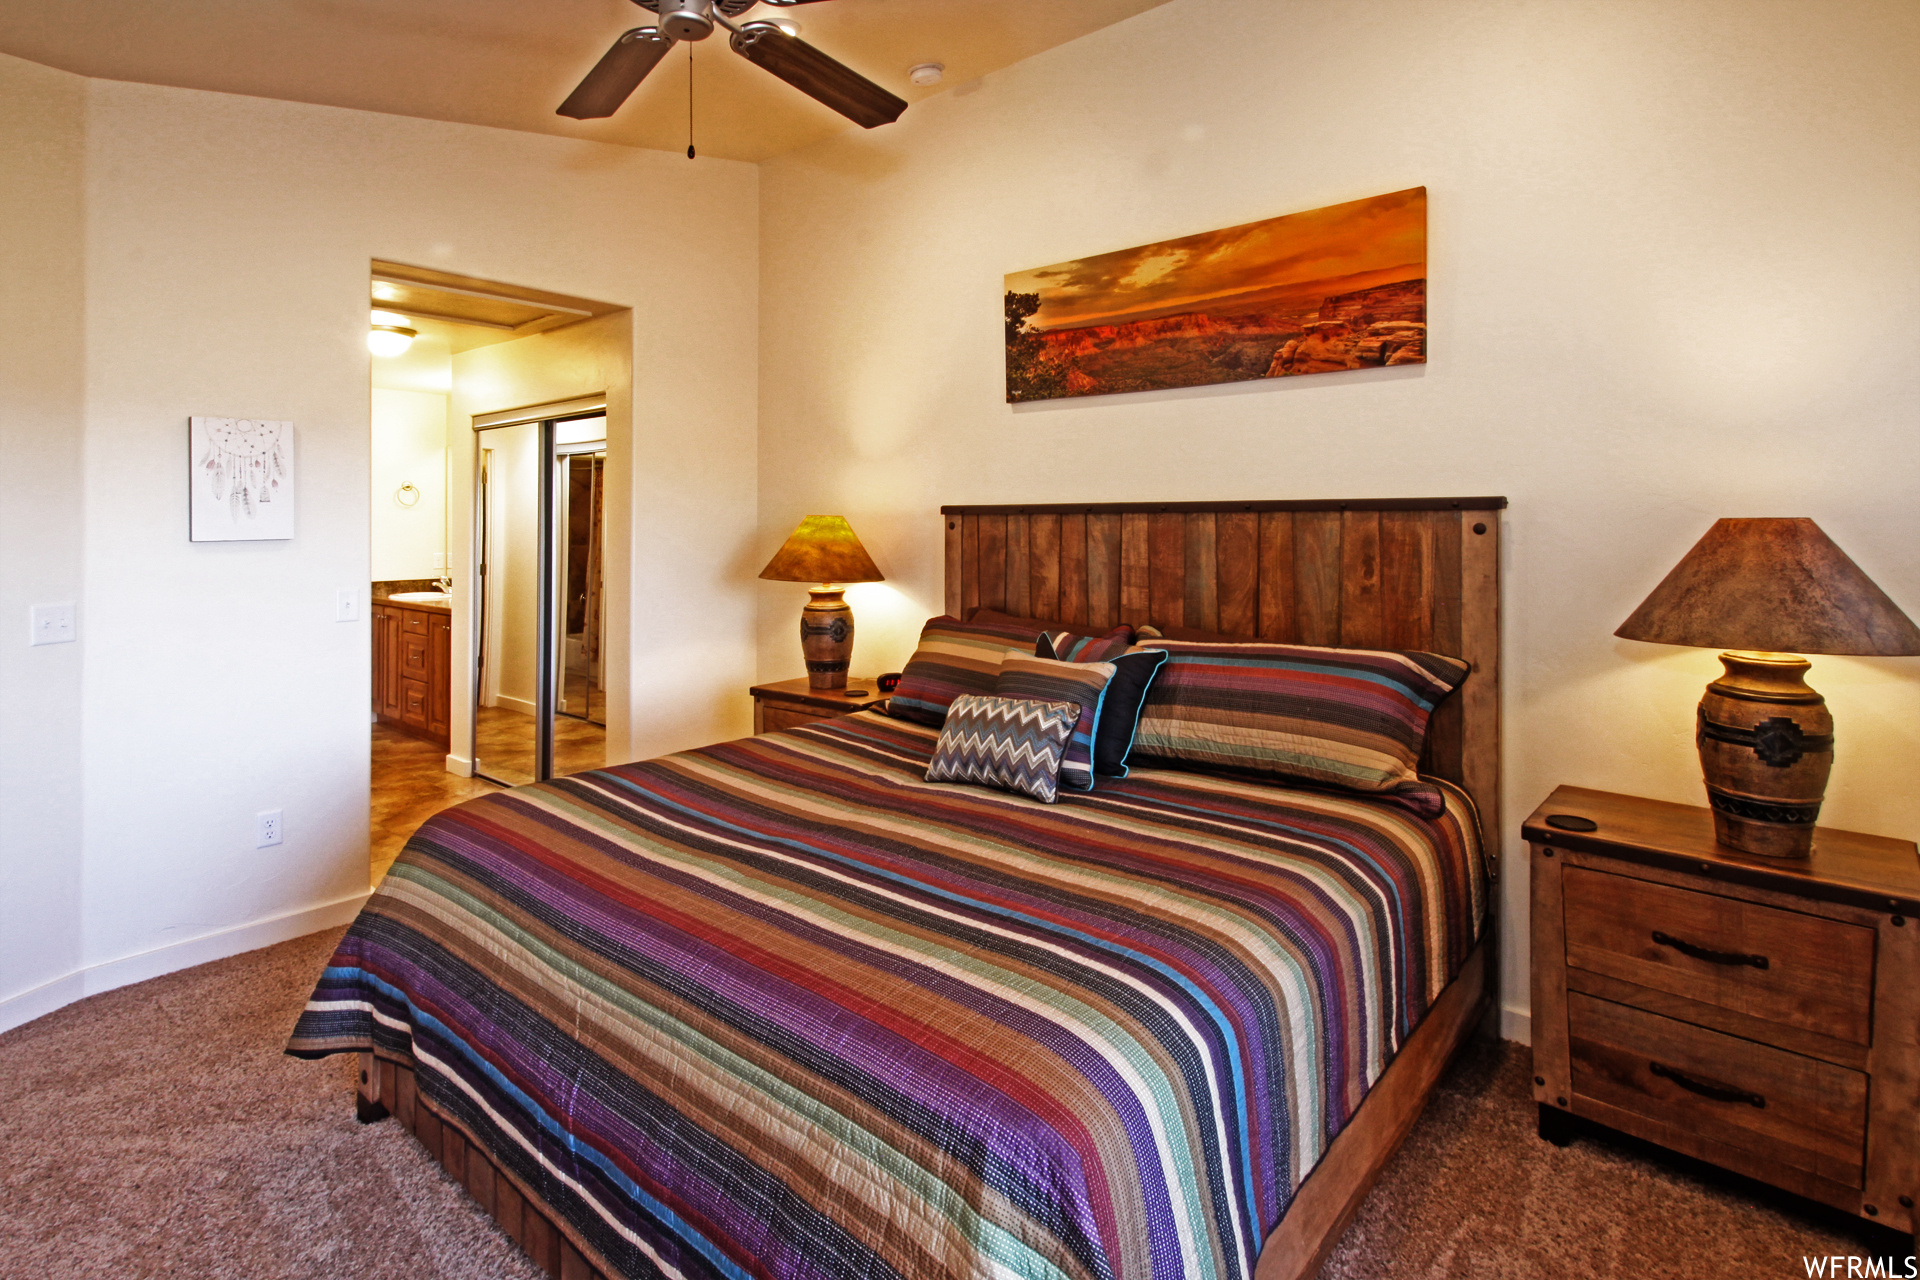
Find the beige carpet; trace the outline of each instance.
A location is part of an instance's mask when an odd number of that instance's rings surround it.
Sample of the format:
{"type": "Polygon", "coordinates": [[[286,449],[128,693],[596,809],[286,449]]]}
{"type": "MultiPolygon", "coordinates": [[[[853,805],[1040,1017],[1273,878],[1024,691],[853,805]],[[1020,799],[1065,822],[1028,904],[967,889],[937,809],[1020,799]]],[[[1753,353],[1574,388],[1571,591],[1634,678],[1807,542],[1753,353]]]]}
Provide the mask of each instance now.
{"type": "Polygon", "coordinates": [[[1564,1150],[1538,1139],[1527,1048],[1484,1040],[1467,1051],[1452,1069],[1323,1270],[1322,1280],[1561,1277],[1600,1280],[1783,1280],[1808,1276],[1801,1259],[1817,1254],[1884,1255],[1898,1242],[1903,1259],[1908,1251],[1905,1237],[1615,1134],[1586,1132],[1564,1150]]]}
{"type": "MultiPolygon", "coordinates": [[[[537,1272],[392,1121],[362,1128],[352,1119],[350,1059],[306,1063],[281,1056],[280,1045],[338,933],[328,932],[94,997],[0,1037],[0,1276],[54,1280],[70,1277],[351,1277],[355,1280],[535,1279],[537,1272]]],[[[1483,1045],[1458,1064],[1327,1267],[1326,1280],[1384,1277],[1803,1277],[1803,1253],[1865,1253],[1886,1246],[1833,1216],[1668,1162],[1627,1144],[1581,1140],[1561,1151],[1534,1137],[1524,1050],[1483,1045]]]]}
{"type": "Polygon", "coordinates": [[[285,1035],[340,933],[330,931],[90,998],[0,1037],[0,1274],[10,1278],[163,1277],[263,1280],[279,1277],[353,1277],[357,1280],[535,1279],[540,1274],[395,1123],[361,1127],[352,1117],[350,1057],[307,1063],[280,1054],[285,1035]]]}

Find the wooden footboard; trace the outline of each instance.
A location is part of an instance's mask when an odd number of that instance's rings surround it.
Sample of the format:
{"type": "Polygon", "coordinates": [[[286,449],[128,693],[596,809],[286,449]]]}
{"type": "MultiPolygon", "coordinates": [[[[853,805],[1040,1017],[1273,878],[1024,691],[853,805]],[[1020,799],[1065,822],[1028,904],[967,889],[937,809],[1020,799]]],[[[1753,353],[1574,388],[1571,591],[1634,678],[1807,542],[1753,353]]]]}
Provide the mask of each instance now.
{"type": "Polygon", "coordinates": [[[441,1115],[417,1092],[413,1068],[402,1063],[361,1052],[355,1110],[362,1124],[394,1116],[546,1274],[559,1280],[616,1280],[587,1245],[574,1239],[541,1199],[500,1166],[454,1121],[441,1115]]]}
{"type": "Polygon", "coordinates": [[[1319,1271],[1386,1166],[1420,1116],[1441,1074],[1458,1050],[1465,1045],[1484,1016],[1490,997],[1488,973],[1494,951],[1494,931],[1489,927],[1453,981],[1440,996],[1299,1189],[1278,1227],[1267,1238],[1256,1266],[1255,1280],[1311,1280],[1319,1271]]]}

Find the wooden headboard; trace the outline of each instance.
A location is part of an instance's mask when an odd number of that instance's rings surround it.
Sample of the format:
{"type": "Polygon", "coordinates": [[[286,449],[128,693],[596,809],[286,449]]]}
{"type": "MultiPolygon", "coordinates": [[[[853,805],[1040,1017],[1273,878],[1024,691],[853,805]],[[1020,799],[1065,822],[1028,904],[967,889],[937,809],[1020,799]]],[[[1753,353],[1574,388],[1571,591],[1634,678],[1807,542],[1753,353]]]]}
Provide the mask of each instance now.
{"type": "Polygon", "coordinates": [[[977,607],[1104,628],[1123,623],[1189,627],[1282,642],[1355,648],[1425,649],[1471,662],[1471,676],[1434,716],[1422,770],[1461,784],[1476,801],[1490,848],[1498,848],[1500,765],[1499,511],[1507,505],[1504,497],[1248,502],[945,506],[945,609],[960,618],[977,607]]]}

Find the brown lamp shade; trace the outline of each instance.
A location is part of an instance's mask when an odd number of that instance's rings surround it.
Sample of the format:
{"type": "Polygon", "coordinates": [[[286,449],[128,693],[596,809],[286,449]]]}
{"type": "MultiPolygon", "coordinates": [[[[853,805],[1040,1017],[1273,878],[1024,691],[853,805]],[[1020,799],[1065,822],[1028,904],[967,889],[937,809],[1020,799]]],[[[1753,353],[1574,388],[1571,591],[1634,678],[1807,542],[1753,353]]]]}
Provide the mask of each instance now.
{"type": "Polygon", "coordinates": [[[1622,638],[1686,646],[1796,654],[1920,656],[1920,628],[1809,518],[1719,519],[1614,634],[1622,638]]]}
{"type": "Polygon", "coordinates": [[[845,519],[836,515],[808,515],[798,526],[758,576],[766,580],[817,583],[850,583],[884,581],[883,576],[845,519]]]}

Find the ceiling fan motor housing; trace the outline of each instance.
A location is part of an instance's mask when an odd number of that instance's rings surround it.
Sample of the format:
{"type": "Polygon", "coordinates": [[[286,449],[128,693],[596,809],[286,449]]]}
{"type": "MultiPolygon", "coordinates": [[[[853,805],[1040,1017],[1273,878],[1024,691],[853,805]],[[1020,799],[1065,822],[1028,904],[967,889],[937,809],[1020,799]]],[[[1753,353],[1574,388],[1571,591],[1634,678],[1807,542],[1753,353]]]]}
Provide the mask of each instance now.
{"type": "Polygon", "coordinates": [[[670,38],[680,41],[696,41],[705,39],[713,33],[715,11],[726,17],[733,17],[753,7],[757,0],[634,0],[642,7],[658,13],[660,17],[660,29],[670,38]]]}
{"type": "Polygon", "coordinates": [[[683,41],[700,41],[711,35],[714,25],[711,13],[712,0],[662,0],[659,7],[661,30],[673,39],[683,41]]]}

